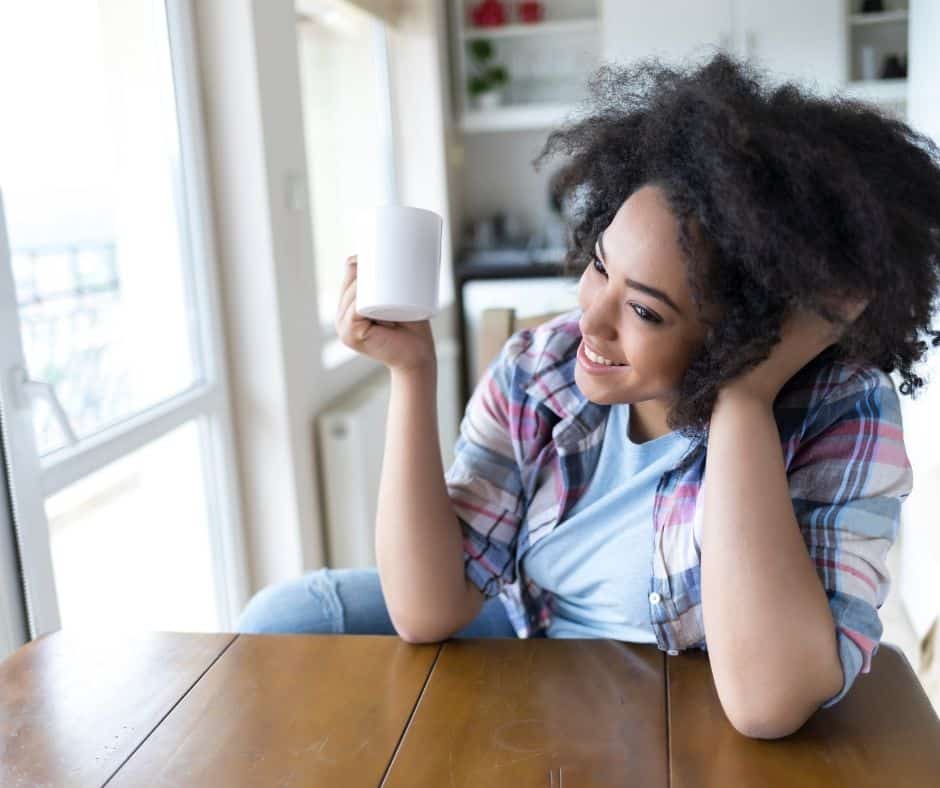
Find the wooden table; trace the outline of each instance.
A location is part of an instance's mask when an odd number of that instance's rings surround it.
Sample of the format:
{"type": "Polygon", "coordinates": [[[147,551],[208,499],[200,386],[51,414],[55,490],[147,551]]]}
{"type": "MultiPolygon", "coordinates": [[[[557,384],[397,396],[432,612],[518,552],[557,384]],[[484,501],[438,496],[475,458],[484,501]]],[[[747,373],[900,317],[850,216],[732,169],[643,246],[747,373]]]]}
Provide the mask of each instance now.
{"type": "Polygon", "coordinates": [[[861,675],[847,697],[833,708],[821,710],[793,736],[777,740],[748,739],[731,727],[719,704],[705,653],[689,651],[670,658],[653,646],[605,640],[517,639],[463,639],[416,646],[393,636],[142,633],[85,633],[62,630],[27,644],[0,665],[0,785],[5,786],[396,786],[536,786],[552,788],[587,786],[821,786],[940,786],[940,722],[902,652],[882,643],[869,675],[861,675]]]}

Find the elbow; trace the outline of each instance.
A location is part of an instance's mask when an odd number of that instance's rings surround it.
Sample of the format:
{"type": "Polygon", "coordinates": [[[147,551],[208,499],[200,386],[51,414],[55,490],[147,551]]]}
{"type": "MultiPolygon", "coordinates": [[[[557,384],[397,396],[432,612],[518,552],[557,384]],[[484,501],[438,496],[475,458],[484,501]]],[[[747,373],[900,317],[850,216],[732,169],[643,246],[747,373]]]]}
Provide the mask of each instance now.
{"type": "Polygon", "coordinates": [[[805,681],[792,681],[774,682],[765,679],[759,686],[765,688],[763,692],[756,691],[755,687],[736,687],[734,692],[728,693],[719,692],[719,699],[726,716],[734,728],[745,737],[759,739],[780,739],[795,733],[806,724],[826,700],[833,696],[842,689],[843,679],[841,663],[837,660],[821,667],[813,674],[818,677],[826,676],[828,680],[823,684],[809,684],[805,681]]]}
{"type": "Polygon", "coordinates": [[[395,631],[397,632],[399,637],[407,643],[411,643],[418,645],[425,643],[439,643],[443,640],[447,640],[447,635],[437,635],[433,633],[425,632],[421,632],[420,630],[402,629],[395,627],[395,631]]]}
{"type": "Polygon", "coordinates": [[[743,736],[755,739],[779,739],[790,735],[800,729],[807,719],[790,719],[767,714],[750,716],[728,715],[729,720],[735,729],[743,736]]]}
{"type": "Polygon", "coordinates": [[[436,643],[445,640],[452,634],[450,630],[445,630],[436,626],[431,626],[424,622],[402,622],[392,617],[393,625],[398,636],[404,641],[411,644],[419,644],[436,643]]]}
{"type": "Polygon", "coordinates": [[[396,626],[396,631],[401,639],[406,642],[412,644],[418,644],[437,643],[447,639],[449,634],[424,633],[400,629],[396,626]]]}
{"type": "Polygon", "coordinates": [[[730,723],[743,736],[756,739],[779,739],[795,733],[807,722],[817,707],[807,708],[803,706],[765,703],[756,704],[754,708],[724,710],[730,723]]]}
{"type": "Polygon", "coordinates": [[[841,664],[836,663],[830,681],[821,691],[811,692],[804,684],[777,695],[776,700],[764,697],[760,703],[737,704],[734,714],[729,713],[729,709],[725,708],[726,716],[738,732],[750,738],[769,739],[778,739],[791,735],[803,727],[828,699],[834,696],[842,689],[843,683],[841,664]]]}

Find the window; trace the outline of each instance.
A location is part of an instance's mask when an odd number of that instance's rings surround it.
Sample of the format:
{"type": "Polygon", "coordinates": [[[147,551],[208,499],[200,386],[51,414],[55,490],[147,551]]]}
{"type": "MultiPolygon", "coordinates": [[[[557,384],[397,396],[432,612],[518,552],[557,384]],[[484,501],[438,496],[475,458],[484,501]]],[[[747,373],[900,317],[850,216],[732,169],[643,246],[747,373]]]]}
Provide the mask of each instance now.
{"type": "Polygon", "coordinates": [[[209,229],[208,197],[194,63],[191,6],[188,0],[63,0],[36,3],[0,0],[0,189],[0,373],[11,382],[12,397],[3,403],[13,531],[22,565],[22,597],[28,600],[30,637],[68,625],[162,629],[225,629],[244,587],[234,489],[235,467],[209,229]]]}
{"type": "Polygon", "coordinates": [[[298,42],[308,174],[313,250],[321,320],[327,335],[331,334],[346,257],[356,253],[358,232],[376,206],[394,201],[397,193],[391,120],[386,31],[384,22],[341,0],[299,0],[296,6],[298,42]]]}

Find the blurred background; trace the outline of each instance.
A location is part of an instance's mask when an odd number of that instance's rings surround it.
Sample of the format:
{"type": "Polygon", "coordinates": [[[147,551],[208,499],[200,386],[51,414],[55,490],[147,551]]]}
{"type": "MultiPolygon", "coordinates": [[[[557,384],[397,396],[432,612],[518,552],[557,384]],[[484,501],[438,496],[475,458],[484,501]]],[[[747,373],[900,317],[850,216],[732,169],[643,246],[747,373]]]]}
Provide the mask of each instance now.
{"type": "MultiPolygon", "coordinates": [[[[254,590],[320,566],[372,566],[375,506],[387,394],[386,371],[338,343],[332,324],[345,257],[356,252],[364,214],[389,201],[431,209],[445,217],[440,312],[433,322],[439,357],[438,415],[442,457],[449,464],[463,407],[492,344],[485,329],[495,315],[505,323],[575,306],[575,281],[560,275],[567,237],[566,208],[550,199],[551,165],[538,174],[530,165],[552,127],[579,112],[588,76],[601,62],[650,56],[693,62],[722,49],[766,68],[774,80],[796,79],[821,94],[860,97],[940,139],[939,57],[931,44],[940,33],[940,6],[928,0],[659,0],[545,0],[537,3],[483,0],[0,0],[0,283],[3,463],[0,521],[0,657],[37,634],[68,626],[196,631],[228,631],[254,590]]],[[[940,611],[940,543],[932,516],[940,502],[940,463],[929,439],[940,434],[939,395],[929,387],[915,402],[903,396],[906,444],[915,470],[915,491],[904,505],[901,535],[891,551],[892,590],[882,610],[886,641],[900,645],[937,703],[937,618],[940,611]]]]}

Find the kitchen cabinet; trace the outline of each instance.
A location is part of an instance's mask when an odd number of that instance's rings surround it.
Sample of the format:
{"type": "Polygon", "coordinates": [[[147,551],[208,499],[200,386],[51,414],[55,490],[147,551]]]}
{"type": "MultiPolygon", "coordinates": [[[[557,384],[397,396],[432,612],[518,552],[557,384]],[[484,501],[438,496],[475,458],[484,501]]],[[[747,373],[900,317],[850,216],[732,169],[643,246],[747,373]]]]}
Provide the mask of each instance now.
{"type": "Polygon", "coordinates": [[[885,11],[861,14],[862,0],[713,0],[662,0],[654,4],[633,0],[605,0],[601,7],[603,59],[628,62],[640,57],[657,56],[671,62],[704,60],[719,49],[752,62],[760,69],[766,70],[772,82],[795,80],[822,95],[840,94],[870,102],[904,120],[906,114],[907,78],[880,79],[885,57],[893,54],[906,58],[909,38],[907,0],[885,0],[885,11]],[[864,62],[864,50],[868,49],[868,66],[864,62]]]}
{"type": "Polygon", "coordinates": [[[458,125],[463,133],[488,132],[548,128],[561,122],[586,95],[585,86],[587,75],[597,67],[600,57],[600,35],[599,0],[542,0],[543,18],[538,21],[521,21],[519,2],[505,0],[500,5],[505,15],[503,24],[482,26],[474,25],[474,9],[480,6],[479,0],[450,0],[455,104],[458,125]],[[492,67],[504,67],[508,80],[504,85],[490,84],[491,89],[472,95],[468,85],[474,77],[484,77],[492,67]],[[473,57],[475,45],[482,45],[491,50],[484,61],[473,57]]]}
{"type": "Polygon", "coordinates": [[[601,10],[602,20],[602,54],[604,59],[628,62],[640,57],[654,55],[670,61],[681,60],[697,52],[704,53],[709,47],[717,47],[728,51],[732,50],[732,0],[662,0],[652,3],[641,0],[604,0],[601,10]]]}
{"type": "Polygon", "coordinates": [[[750,61],[780,77],[815,81],[827,93],[845,80],[845,39],[846,11],[842,0],[791,0],[785,3],[769,0],[661,0],[654,4],[643,0],[607,0],[602,6],[603,26],[602,52],[605,59],[626,61],[654,54],[670,61],[705,58],[718,48],[750,61]]]}
{"type": "Polygon", "coordinates": [[[878,104],[904,121],[908,117],[907,103],[908,81],[906,75],[893,78],[881,78],[887,60],[893,56],[904,61],[905,72],[911,38],[909,24],[909,13],[906,0],[888,0],[883,11],[862,13],[863,0],[845,0],[847,16],[846,46],[848,50],[846,66],[846,93],[851,96],[878,104]]]}
{"type": "Polygon", "coordinates": [[[785,2],[766,0],[738,0],[732,3],[732,20],[731,29],[735,53],[767,69],[781,81],[790,79],[809,84],[816,83],[821,94],[830,94],[846,80],[845,28],[846,22],[843,0],[789,0],[785,2]]]}

